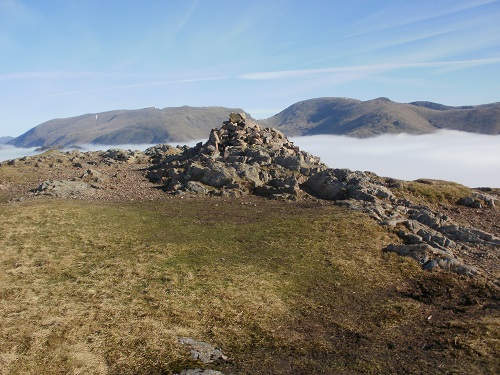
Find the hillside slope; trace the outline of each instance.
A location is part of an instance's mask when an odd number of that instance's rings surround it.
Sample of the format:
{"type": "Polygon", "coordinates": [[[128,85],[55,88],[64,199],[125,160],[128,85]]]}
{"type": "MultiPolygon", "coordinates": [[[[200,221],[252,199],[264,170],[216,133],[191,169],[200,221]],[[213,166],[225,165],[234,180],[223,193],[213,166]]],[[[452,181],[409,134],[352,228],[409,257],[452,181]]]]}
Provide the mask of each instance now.
{"type": "Polygon", "coordinates": [[[12,140],[14,138],[12,137],[6,136],[8,137],[0,137],[0,144],[5,144],[12,140]]]}
{"type": "MultiPolygon", "coordinates": [[[[447,129],[486,134],[500,134],[500,103],[496,103],[474,106],[452,107],[430,102],[396,103],[384,97],[366,101],[346,98],[316,98],[296,103],[270,118],[258,121],[261,125],[276,128],[288,136],[297,136],[323,134],[345,135],[354,137],[363,138],[389,133],[427,134],[440,129],[447,129]]],[[[33,128],[24,134],[10,141],[9,144],[19,147],[62,146],[69,146],[77,144],[96,144],[107,145],[130,144],[150,144],[187,141],[201,139],[212,129],[220,126],[230,112],[244,112],[240,109],[220,107],[196,107],[184,106],[160,109],[152,108],[133,110],[117,110],[100,113],[94,113],[68,118],[50,120],[33,128]]]]}
{"type": "Polygon", "coordinates": [[[229,112],[242,110],[220,107],[194,107],[185,106],[160,109],[154,108],[149,108],[134,110],[117,110],[100,113],[87,114],[75,117],[50,120],[33,128],[9,143],[18,147],[63,146],[68,146],[78,144],[102,144],[107,145],[130,144],[153,144],[169,142],[180,142],[202,138],[213,128],[220,125],[229,112]]]}
{"type": "Polygon", "coordinates": [[[486,134],[500,134],[500,103],[495,103],[476,106],[452,107],[430,102],[397,103],[385,98],[379,98],[367,101],[345,98],[317,98],[296,103],[270,118],[259,121],[264,125],[278,128],[289,136],[295,136],[325,134],[345,135],[362,138],[388,133],[426,134],[439,129],[447,129],[486,134]]]}

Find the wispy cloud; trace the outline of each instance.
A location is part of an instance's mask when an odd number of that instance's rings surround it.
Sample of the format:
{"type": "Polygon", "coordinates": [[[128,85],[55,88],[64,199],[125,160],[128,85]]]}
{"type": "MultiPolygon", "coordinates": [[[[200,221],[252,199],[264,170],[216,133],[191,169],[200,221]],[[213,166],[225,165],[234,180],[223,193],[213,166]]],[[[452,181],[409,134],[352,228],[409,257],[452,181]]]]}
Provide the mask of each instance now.
{"type": "Polygon", "coordinates": [[[392,70],[419,68],[432,68],[455,67],[467,68],[477,66],[489,64],[495,64],[500,63],[500,58],[491,58],[487,59],[466,60],[450,61],[423,62],[407,63],[379,64],[325,68],[311,69],[289,70],[266,72],[249,73],[238,76],[239,79],[256,80],[270,80],[294,78],[316,75],[320,75],[340,73],[359,72],[366,72],[370,73],[392,70]]]}
{"type": "Polygon", "coordinates": [[[0,81],[12,80],[21,79],[60,79],[73,78],[96,77],[105,75],[105,73],[87,72],[72,72],[54,71],[52,72],[18,72],[0,75],[0,81]]]}
{"type": "Polygon", "coordinates": [[[14,0],[0,0],[0,20],[3,24],[8,23],[12,24],[27,23],[31,23],[38,19],[39,17],[34,10],[25,5],[22,1],[14,0]]]}
{"type": "Polygon", "coordinates": [[[66,91],[42,95],[39,97],[53,97],[80,94],[100,92],[119,90],[141,88],[159,86],[165,86],[169,85],[191,83],[211,81],[216,81],[229,79],[231,77],[223,76],[218,76],[216,77],[209,77],[193,78],[177,80],[161,81],[155,81],[140,83],[119,85],[113,86],[95,88],[95,89],[82,90],[66,91]]]}
{"type": "Polygon", "coordinates": [[[364,18],[353,24],[354,27],[363,31],[346,35],[344,38],[349,38],[386,31],[419,23],[437,18],[451,15],[460,12],[484,6],[490,4],[499,2],[499,0],[475,0],[477,1],[446,3],[447,4],[436,2],[433,10],[423,6],[418,2],[402,2],[408,7],[406,10],[407,17],[397,17],[397,11],[401,11],[401,9],[391,7],[386,10],[376,13],[364,18]],[[377,26],[367,28],[366,25],[375,25],[377,26]]]}
{"type": "MultiPolygon", "coordinates": [[[[333,85],[368,77],[376,73],[405,69],[430,68],[436,68],[442,71],[453,69],[460,69],[490,64],[500,64],[500,58],[427,62],[362,65],[313,69],[306,69],[248,73],[233,76],[225,75],[205,76],[172,80],[155,80],[143,82],[113,85],[104,86],[80,90],[70,90],[45,94],[39,97],[52,97],[119,90],[194,83],[201,82],[232,80],[274,80],[312,77],[328,79],[328,83],[333,85]]],[[[27,79],[41,78],[39,79],[93,78],[109,78],[115,75],[101,72],[20,72],[0,75],[0,80],[27,79]]]]}
{"type": "Polygon", "coordinates": [[[176,33],[180,31],[189,21],[194,11],[198,4],[198,0],[196,0],[192,2],[191,5],[188,10],[184,16],[179,22],[175,30],[176,33]]]}

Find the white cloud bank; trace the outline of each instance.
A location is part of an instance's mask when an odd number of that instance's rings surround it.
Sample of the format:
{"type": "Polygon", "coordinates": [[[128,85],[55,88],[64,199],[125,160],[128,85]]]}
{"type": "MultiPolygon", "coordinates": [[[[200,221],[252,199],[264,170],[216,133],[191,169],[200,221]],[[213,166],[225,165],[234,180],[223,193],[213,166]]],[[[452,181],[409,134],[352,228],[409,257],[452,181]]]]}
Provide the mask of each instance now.
{"type": "Polygon", "coordinates": [[[35,148],[17,148],[12,146],[0,144],[0,162],[7,160],[18,158],[25,156],[29,156],[37,154],[37,152],[35,152],[35,148]]]}
{"type": "Polygon", "coordinates": [[[360,139],[343,136],[322,135],[306,137],[297,137],[290,139],[303,150],[320,157],[323,162],[332,168],[347,168],[353,170],[371,171],[383,176],[392,177],[405,180],[414,180],[420,178],[427,178],[451,181],[460,183],[470,187],[500,187],[500,136],[483,135],[453,131],[441,131],[426,135],[410,135],[406,134],[386,135],[365,139],[360,139]]]}
{"type": "MultiPolygon", "coordinates": [[[[440,131],[432,134],[415,136],[406,134],[388,135],[365,139],[360,139],[343,136],[322,135],[303,137],[295,137],[291,139],[300,149],[320,157],[323,162],[332,168],[347,168],[353,170],[371,171],[379,175],[406,180],[412,180],[423,178],[446,180],[460,183],[470,187],[500,187],[500,135],[494,136],[452,131],[440,131]]],[[[24,149],[0,145],[0,161],[16,158],[34,153],[34,149],[24,149]]],[[[82,151],[115,148],[144,150],[151,145],[131,145],[109,146],[85,145],[82,151]]],[[[188,142],[188,145],[193,146],[200,140],[188,142]]]]}

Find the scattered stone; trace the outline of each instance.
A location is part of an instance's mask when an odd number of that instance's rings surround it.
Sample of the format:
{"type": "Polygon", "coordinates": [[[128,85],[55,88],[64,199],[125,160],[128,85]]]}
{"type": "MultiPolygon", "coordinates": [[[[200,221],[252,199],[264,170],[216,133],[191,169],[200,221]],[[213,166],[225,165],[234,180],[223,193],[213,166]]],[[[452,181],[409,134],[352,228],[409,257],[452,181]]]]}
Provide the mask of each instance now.
{"type": "Polygon", "coordinates": [[[223,354],[221,349],[213,347],[211,344],[205,342],[197,341],[191,338],[186,337],[182,337],[178,339],[179,343],[189,346],[191,350],[191,354],[195,360],[199,360],[205,364],[217,362],[222,361],[227,361],[228,357],[223,354]]]}
{"type": "Polygon", "coordinates": [[[90,194],[90,191],[96,188],[82,181],[74,180],[56,181],[48,180],[43,182],[36,188],[32,192],[36,195],[46,195],[61,198],[69,198],[77,196],[86,195],[90,194]]]}

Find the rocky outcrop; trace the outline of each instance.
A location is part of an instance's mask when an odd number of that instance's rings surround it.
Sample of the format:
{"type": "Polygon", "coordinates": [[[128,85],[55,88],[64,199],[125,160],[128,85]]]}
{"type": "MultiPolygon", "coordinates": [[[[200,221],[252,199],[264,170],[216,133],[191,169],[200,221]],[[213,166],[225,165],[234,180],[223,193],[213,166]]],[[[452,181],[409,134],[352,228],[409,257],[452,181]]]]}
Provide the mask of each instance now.
{"type": "Polygon", "coordinates": [[[482,207],[494,208],[498,200],[494,197],[490,195],[482,193],[476,193],[471,196],[463,197],[458,200],[457,204],[473,208],[484,208],[482,207]]]}
{"type": "MultiPolygon", "coordinates": [[[[468,276],[478,275],[479,271],[474,267],[465,264],[459,255],[460,250],[465,249],[469,246],[476,245],[486,247],[500,247],[500,238],[480,230],[462,226],[452,221],[448,216],[432,210],[428,207],[416,205],[406,199],[398,199],[384,183],[383,179],[372,173],[356,172],[345,169],[327,169],[312,176],[303,184],[303,188],[312,195],[322,199],[334,200],[338,204],[366,213],[380,224],[386,226],[391,227],[403,243],[388,245],[384,250],[415,259],[425,270],[444,269],[468,276]]],[[[494,202],[487,197],[480,196],[484,202],[494,202]]]]}
{"type": "Polygon", "coordinates": [[[164,183],[165,191],[175,194],[197,194],[235,197],[247,194],[253,194],[275,198],[283,198],[294,199],[303,192],[299,187],[312,175],[327,168],[317,157],[300,150],[280,132],[274,129],[263,128],[256,123],[247,119],[244,113],[231,113],[228,121],[224,122],[221,128],[212,130],[207,142],[198,144],[194,147],[173,148],[164,146],[157,146],[146,151],[156,162],[147,175],[152,181],[164,183]]]}
{"type": "Polygon", "coordinates": [[[375,202],[378,199],[383,199],[394,198],[393,193],[379,182],[371,178],[368,174],[358,171],[351,171],[347,169],[329,169],[311,176],[304,184],[304,188],[310,192],[315,196],[322,199],[333,200],[341,200],[352,199],[371,202],[375,202]]]}

